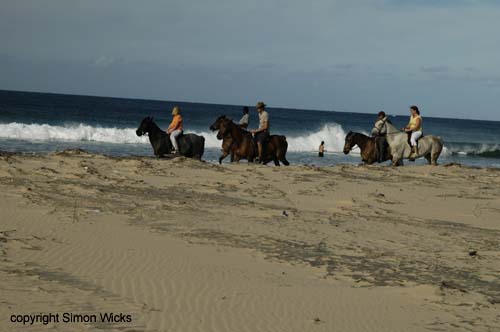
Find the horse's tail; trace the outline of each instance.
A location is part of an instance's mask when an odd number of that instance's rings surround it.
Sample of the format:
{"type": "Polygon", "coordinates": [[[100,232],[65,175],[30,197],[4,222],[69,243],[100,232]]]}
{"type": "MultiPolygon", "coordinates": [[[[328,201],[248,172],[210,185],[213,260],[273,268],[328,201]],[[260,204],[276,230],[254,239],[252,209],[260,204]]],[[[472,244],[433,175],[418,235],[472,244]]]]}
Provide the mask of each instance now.
{"type": "Polygon", "coordinates": [[[437,144],[433,144],[431,148],[431,159],[430,163],[434,165],[437,165],[437,161],[444,147],[444,143],[443,139],[439,136],[434,137],[436,138],[435,140],[437,144]]]}
{"type": "Polygon", "coordinates": [[[288,143],[286,139],[286,136],[282,135],[281,138],[282,136],[284,143],[283,141],[283,145],[284,153],[286,153],[288,148],[288,143]]]}
{"type": "Polygon", "coordinates": [[[204,153],[205,145],[205,140],[204,136],[201,136],[201,143],[200,150],[200,154],[199,158],[201,159],[204,153]]]}
{"type": "Polygon", "coordinates": [[[286,158],[286,154],[288,147],[288,143],[286,139],[286,136],[282,135],[281,135],[282,140],[283,138],[282,144],[277,147],[277,156],[280,161],[286,166],[290,165],[289,164],[288,160],[286,158]]]}

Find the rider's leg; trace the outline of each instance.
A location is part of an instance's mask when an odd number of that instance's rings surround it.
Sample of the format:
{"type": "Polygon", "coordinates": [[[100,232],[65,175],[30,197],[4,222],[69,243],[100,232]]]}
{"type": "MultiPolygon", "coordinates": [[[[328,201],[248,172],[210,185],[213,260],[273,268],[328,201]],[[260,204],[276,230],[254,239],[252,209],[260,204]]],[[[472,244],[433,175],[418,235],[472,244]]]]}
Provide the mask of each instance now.
{"type": "Polygon", "coordinates": [[[384,161],[385,157],[385,141],[384,137],[377,137],[376,140],[378,156],[378,162],[380,163],[384,161]]]}
{"type": "Polygon", "coordinates": [[[383,137],[381,140],[381,162],[383,162],[388,159],[387,158],[388,145],[386,137],[383,137]]]}
{"type": "Polygon", "coordinates": [[[179,152],[177,140],[177,138],[181,133],[183,131],[179,130],[174,130],[170,135],[170,139],[173,146],[175,150],[175,153],[178,154],[179,152]]]}
{"type": "Polygon", "coordinates": [[[420,131],[414,131],[416,132],[412,132],[410,140],[411,142],[411,146],[417,146],[417,140],[422,136],[422,132],[420,131]]]}
{"type": "Polygon", "coordinates": [[[263,149],[262,144],[261,142],[257,142],[258,152],[259,163],[260,162],[262,162],[262,151],[263,149]]]}
{"type": "Polygon", "coordinates": [[[422,132],[420,131],[416,131],[411,133],[410,141],[411,145],[411,153],[409,157],[410,160],[415,160],[415,159],[417,156],[417,140],[422,136],[422,132]]]}

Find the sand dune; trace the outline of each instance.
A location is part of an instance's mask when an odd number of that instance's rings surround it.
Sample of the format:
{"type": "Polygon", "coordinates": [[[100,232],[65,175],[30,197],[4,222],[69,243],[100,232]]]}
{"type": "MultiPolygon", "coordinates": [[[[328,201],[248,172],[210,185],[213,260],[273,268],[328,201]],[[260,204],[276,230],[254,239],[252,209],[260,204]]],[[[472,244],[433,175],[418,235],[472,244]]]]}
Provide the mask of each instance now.
{"type": "Polygon", "coordinates": [[[0,303],[1,331],[313,331],[491,331],[500,328],[500,262],[500,171],[495,169],[475,169],[456,166],[391,168],[342,165],[333,167],[294,166],[278,168],[244,164],[222,166],[182,159],[112,158],[75,150],[47,155],[27,156],[6,153],[0,156],[0,303]],[[41,312],[103,313],[110,312],[131,314],[132,323],[61,323],[27,326],[10,322],[10,315],[41,312]]]}

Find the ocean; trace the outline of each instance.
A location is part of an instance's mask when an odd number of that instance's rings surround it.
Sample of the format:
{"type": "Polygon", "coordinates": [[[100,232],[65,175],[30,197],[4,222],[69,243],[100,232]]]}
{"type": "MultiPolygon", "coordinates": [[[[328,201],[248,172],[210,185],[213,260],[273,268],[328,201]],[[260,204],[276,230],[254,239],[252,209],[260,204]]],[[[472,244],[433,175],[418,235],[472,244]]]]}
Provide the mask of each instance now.
{"type": "MultiPolygon", "coordinates": [[[[9,91],[0,91],[0,151],[28,153],[43,153],[78,147],[91,152],[123,156],[130,155],[153,156],[148,138],[136,136],[135,131],[143,117],[152,116],[160,127],[167,128],[171,118],[171,109],[175,104],[181,107],[186,131],[204,135],[206,146],[204,159],[215,163],[220,153],[221,141],[216,139],[216,134],[207,128],[218,116],[223,114],[237,121],[241,116],[243,106],[101,97],[9,91]]],[[[342,163],[360,163],[359,151],[355,150],[347,156],[342,153],[345,136],[350,130],[369,134],[379,109],[373,109],[373,114],[276,108],[271,105],[268,109],[272,133],[286,135],[289,146],[287,158],[292,164],[331,165],[342,163]],[[327,152],[324,158],[317,158],[317,147],[324,140],[327,152]]],[[[439,160],[440,164],[453,162],[471,166],[490,167],[500,167],[500,122],[426,117],[424,108],[422,112],[425,134],[436,134],[444,139],[445,148],[439,160]]],[[[406,125],[409,116],[391,115],[390,119],[398,128],[406,125]]],[[[250,129],[258,125],[257,113],[251,104],[250,109],[250,129]]],[[[420,159],[416,164],[424,164],[426,160],[420,159]]]]}

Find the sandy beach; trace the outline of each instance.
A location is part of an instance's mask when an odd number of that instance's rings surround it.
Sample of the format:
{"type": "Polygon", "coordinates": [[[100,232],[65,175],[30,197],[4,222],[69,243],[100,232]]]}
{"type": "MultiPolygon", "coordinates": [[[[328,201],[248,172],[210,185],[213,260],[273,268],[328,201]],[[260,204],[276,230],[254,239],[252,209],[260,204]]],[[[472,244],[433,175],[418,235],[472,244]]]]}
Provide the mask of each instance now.
{"type": "Polygon", "coordinates": [[[109,157],[77,150],[41,155],[0,154],[0,331],[394,331],[493,331],[500,330],[500,169],[469,168],[458,165],[401,167],[340,165],[328,167],[301,166],[267,167],[250,164],[218,165],[179,158],[168,160],[134,157],[109,157]],[[91,316],[106,313],[130,315],[130,321],[63,322],[29,323],[12,322],[13,316],[66,313],[91,316]]]}

